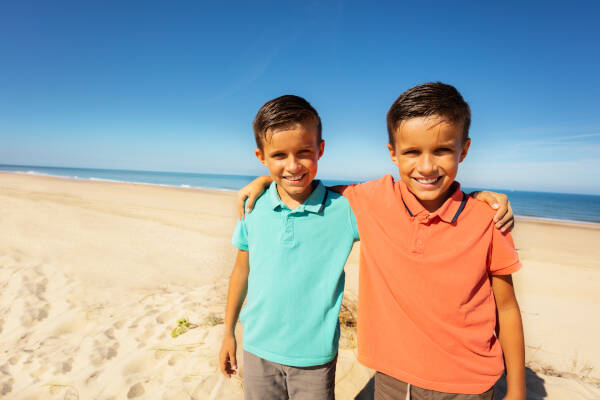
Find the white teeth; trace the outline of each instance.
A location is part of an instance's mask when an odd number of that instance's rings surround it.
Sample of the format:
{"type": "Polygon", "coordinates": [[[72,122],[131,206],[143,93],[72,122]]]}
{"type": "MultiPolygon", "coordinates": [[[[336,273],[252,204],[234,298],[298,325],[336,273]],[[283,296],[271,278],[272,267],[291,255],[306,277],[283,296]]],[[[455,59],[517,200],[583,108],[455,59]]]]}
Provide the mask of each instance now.
{"type": "Polygon", "coordinates": [[[298,181],[302,179],[303,175],[301,175],[299,176],[285,177],[286,180],[294,181],[298,181]]]}
{"type": "Polygon", "coordinates": [[[439,179],[438,178],[424,179],[415,178],[418,182],[426,184],[430,184],[435,182],[439,179]]]}

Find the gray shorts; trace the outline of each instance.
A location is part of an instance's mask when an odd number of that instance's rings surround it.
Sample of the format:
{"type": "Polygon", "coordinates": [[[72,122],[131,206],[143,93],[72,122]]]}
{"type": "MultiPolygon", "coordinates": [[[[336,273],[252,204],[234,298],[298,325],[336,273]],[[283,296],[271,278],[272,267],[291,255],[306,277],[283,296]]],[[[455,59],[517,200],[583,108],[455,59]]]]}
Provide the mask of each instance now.
{"type": "Polygon", "coordinates": [[[335,375],[337,356],[331,361],[322,365],[306,367],[296,367],[284,365],[265,360],[244,350],[244,376],[243,383],[245,400],[334,400],[335,375]]]}
{"type": "Polygon", "coordinates": [[[494,400],[494,387],[483,393],[479,394],[459,394],[440,392],[421,388],[411,385],[409,388],[407,383],[382,373],[378,372],[375,375],[375,400],[403,400],[407,399],[414,400],[494,400]],[[410,394],[407,396],[407,390],[410,390],[410,394]]]}

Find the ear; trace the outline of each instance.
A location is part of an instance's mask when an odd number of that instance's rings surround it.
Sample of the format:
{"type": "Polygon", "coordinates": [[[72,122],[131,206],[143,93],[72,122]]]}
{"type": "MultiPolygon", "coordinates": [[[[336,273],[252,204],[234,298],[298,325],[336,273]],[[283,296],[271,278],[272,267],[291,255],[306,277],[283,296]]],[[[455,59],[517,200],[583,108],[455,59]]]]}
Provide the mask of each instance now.
{"type": "Polygon", "coordinates": [[[265,161],[264,152],[260,148],[256,148],[255,151],[255,155],[260,162],[264,165],[266,166],[265,161]]]}
{"type": "Polygon", "coordinates": [[[322,156],[324,152],[325,141],[323,140],[322,139],[319,145],[318,159],[320,159],[322,156]]]}
{"type": "Polygon", "coordinates": [[[471,139],[469,138],[467,138],[464,142],[463,146],[462,151],[459,158],[459,163],[463,161],[466,157],[468,153],[469,148],[471,143],[471,139]]]}
{"type": "Polygon", "coordinates": [[[387,145],[388,151],[389,149],[391,159],[393,162],[393,163],[397,165],[397,157],[396,152],[394,146],[390,143],[388,143],[387,145]]]}

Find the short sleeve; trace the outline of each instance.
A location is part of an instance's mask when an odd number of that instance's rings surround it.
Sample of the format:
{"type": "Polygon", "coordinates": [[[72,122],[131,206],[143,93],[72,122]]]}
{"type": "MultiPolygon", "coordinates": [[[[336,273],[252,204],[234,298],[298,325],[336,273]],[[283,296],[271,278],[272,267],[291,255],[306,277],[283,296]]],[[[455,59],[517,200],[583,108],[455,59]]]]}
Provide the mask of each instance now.
{"type": "Polygon", "coordinates": [[[373,206],[373,202],[379,201],[390,189],[393,190],[394,186],[394,181],[392,175],[385,175],[382,178],[361,183],[344,186],[338,186],[333,189],[341,194],[347,199],[357,216],[361,218],[360,214],[364,210],[370,210],[373,206]]]}
{"type": "Polygon", "coordinates": [[[508,275],[517,271],[522,267],[516,250],[514,244],[512,237],[509,233],[504,234],[492,226],[492,241],[489,253],[488,268],[490,275],[508,275]]]}
{"type": "Polygon", "coordinates": [[[246,224],[245,219],[242,219],[237,222],[233,235],[232,240],[232,244],[237,248],[241,250],[248,251],[248,237],[246,224]]]}
{"type": "Polygon", "coordinates": [[[360,184],[354,184],[350,185],[343,185],[335,186],[333,189],[337,192],[344,196],[349,202],[351,204],[356,198],[356,194],[357,188],[360,184]]]}

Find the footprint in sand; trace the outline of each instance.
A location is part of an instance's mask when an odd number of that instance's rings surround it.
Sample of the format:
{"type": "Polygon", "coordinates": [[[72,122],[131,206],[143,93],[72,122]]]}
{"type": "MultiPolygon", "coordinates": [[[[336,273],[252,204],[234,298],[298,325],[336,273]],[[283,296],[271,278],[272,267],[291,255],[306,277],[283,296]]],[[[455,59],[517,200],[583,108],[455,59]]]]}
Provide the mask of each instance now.
{"type": "Polygon", "coordinates": [[[125,324],[126,320],[119,320],[113,324],[113,327],[118,330],[123,328],[124,324],[125,324]]]}
{"type": "Polygon", "coordinates": [[[68,388],[64,396],[64,400],[79,400],[79,396],[77,391],[73,388],[68,388]]]}
{"type": "Polygon", "coordinates": [[[17,297],[23,301],[23,313],[20,318],[21,323],[26,329],[31,327],[36,323],[49,317],[50,305],[44,296],[48,284],[48,280],[40,266],[37,266],[25,271],[22,275],[21,286],[17,297]]]}
{"type": "Polygon", "coordinates": [[[173,366],[177,364],[177,362],[183,358],[184,357],[180,354],[174,354],[169,358],[168,363],[169,366],[173,366]]]}
{"type": "Polygon", "coordinates": [[[145,316],[141,316],[137,318],[129,325],[128,329],[133,329],[137,328],[138,324],[145,318],[145,316]]]}
{"type": "Polygon", "coordinates": [[[148,323],[144,325],[144,329],[141,334],[140,334],[136,337],[135,338],[136,341],[140,342],[140,344],[145,344],[148,338],[149,338],[154,335],[155,327],[153,323],[148,323]]]}
{"type": "Polygon", "coordinates": [[[127,398],[135,398],[141,396],[145,393],[145,389],[143,384],[141,383],[137,383],[131,387],[130,388],[127,394],[127,398]]]}
{"type": "Polygon", "coordinates": [[[48,278],[44,277],[39,281],[37,283],[35,289],[35,295],[39,298],[41,299],[46,290],[48,282],[48,278]]]}
{"type": "Polygon", "coordinates": [[[110,328],[105,331],[104,332],[105,336],[109,338],[110,339],[115,340],[115,330],[112,328],[110,328]]]}
{"type": "Polygon", "coordinates": [[[99,341],[95,341],[94,343],[96,347],[93,352],[90,356],[90,359],[93,365],[98,366],[111,359],[117,356],[120,343],[116,342],[109,346],[105,345],[100,345],[99,341]]]}
{"type": "Polygon", "coordinates": [[[0,395],[4,396],[12,391],[14,380],[11,376],[9,378],[1,382],[0,383],[0,395]]]}
{"type": "Polygon", "coordinates": [[[126,364],[122,370],[122,375],[127,377],[128,376],[136,374],[142,371],[146,371],[154,365],[155,365],[155,360],[151,353],[147,352],[137,352],[133,359],[126,364]]]}
{"type": "Polygon", "coordinates": [[[96,371],[87,377],[85,381],[86,385],[87,385],[94,380],[100,375],[101,371],[96,371]]]}
{"type": "Polygon", "coordinates": [[[74,361],[72,357],[71,357],[65,361],[61,364],[61,369],[62,373],[66,373],[65,374],[71,371],[72,369],[73,361],[74,361]]]}

